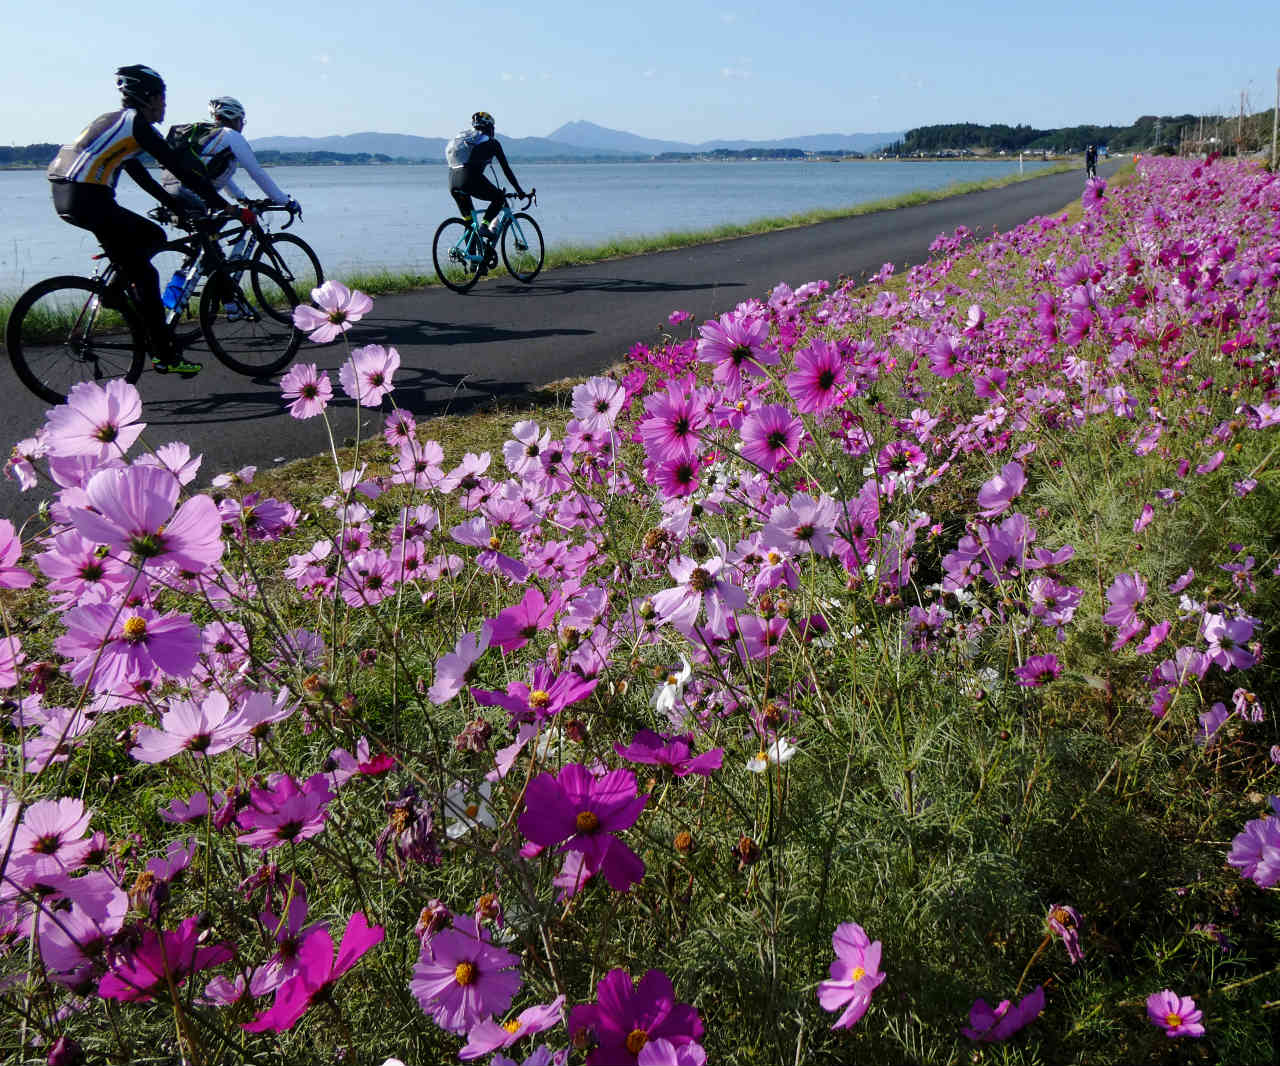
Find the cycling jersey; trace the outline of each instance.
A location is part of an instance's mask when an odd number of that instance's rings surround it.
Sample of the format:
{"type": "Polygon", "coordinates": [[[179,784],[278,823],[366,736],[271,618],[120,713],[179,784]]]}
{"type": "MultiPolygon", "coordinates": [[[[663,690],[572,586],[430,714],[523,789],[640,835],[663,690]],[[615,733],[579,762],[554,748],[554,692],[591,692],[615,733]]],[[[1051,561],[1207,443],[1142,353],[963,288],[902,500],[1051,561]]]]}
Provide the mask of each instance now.
{"type": "MultiPolygon", "coordinates": [[[[289,199],[264,169],[243,134],[229,127],[219,127],[202,143],[200,152],[201,158],[212,159],[220,153],[229,153],[228,162],[224,170],[213,179],[214,186],[220,190],[224,190],[238,200],[249,199],[233,179],[238,166],[243,166],[246,173],[273,203],[285,204],[289,199]]],[[[163,179],[164,187],[172,194],[177,195],[183,184],[174,174],[166,173],[163,179]]]]}
{"type": "Polygon", "coordinates": [[[472,196],[489,202],[484,215],[485,223],[491,224],[506,202],[505,194],[486,177],[485,169],[491,161],[497,161],[506,177],[515,187],[517,195],[524,196],[519,181],[513,174],[498,140],[482,134],[472,148],[467,161],[463,166],[449,168],[449,184],[450,192],[464,218],[470,218],[473,209],[472,196]]]}
{"type": "Polygon", "coordinates": [[[146,152],[160,164],[185,175],[191,188],[214,210],[224,207],[215,187],[200,175],[191,173],[154,127],[131,107],[98,116],[73,143],[62,147],[48,167],[47,176],[51,181],[80,183],[108,188],[114,193],[121,170],[126,170],[152,196],[172,207],[171,198],[147,172],[140,158],[146,152]]]}

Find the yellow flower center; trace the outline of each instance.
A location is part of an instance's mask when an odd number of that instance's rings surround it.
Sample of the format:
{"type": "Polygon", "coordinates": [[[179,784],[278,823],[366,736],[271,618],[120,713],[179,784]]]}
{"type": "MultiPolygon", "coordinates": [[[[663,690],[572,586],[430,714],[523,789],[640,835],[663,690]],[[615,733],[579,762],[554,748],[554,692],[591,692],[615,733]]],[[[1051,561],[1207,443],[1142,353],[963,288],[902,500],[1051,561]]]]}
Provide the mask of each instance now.
{"type": "Polygon", "coordinates": [[[549,693],[545,690],[538,689],[530,692],[529,699],[529,704],[531,708],[546,708],[551,702],[549,693]]]}
{"type": "Polygon", "coordinates": [[[147,632],[147,625],[146,620],[138,616],[131,616],[125,622],[123,626],[123,635],[126,640],[136,643],[144,638],[147,632]]]}
{"type": "Polygon", "coordinates": [[[756,759],[757,761],[768,762],[768,757],[766,751],[760,750],[757,754],[756,759]]]}
{"type": "Polygon", "coordinates": [[[625,1043],[626,1049],[630,1054],[637,1055],[644,1048],[648,1041],[648,1036],[646,1031],[641,1029],[634,1029],[627,1037],[625,1043]]]}
{"type": "Polygon", "coordinates": [[[579,833],[591,833],[596,831],[600,825],[600,821],[597,815],[593,811],[585,810],[578,813],[576,817],[576,828],[579,833]]]}
{"type": "Polygon", "coordinates": [[[489,544],[490,549],[496,550],[501,547],[501,540],[495,535],[490,537],[489,544]]]}
{"type": "Polygon", "coordinates": [[[855,967],[852,973],[852,977],[855,982],[863,979],[866,975],[865,969],[860,965],[855,967]]]}
{"type": "Polygon", "coordinates": [[[1165,1016],[1166,1025],[1171,1028],[1175,1028],[1179,1027],[1183,1024],[1183,1020],[1179,1014],[1171,1012],[1165,1016]]]}
{"type": "Polygon", "coordinates": [[[520,1023],[518,1019],[512,1019],[503,1024],[503,1028],[509,1033],[515,1034],[520,1029],[520,1023]]]}
{"type": "Polygon", "coordinates": [[[458,984],[462,986],[468,986],[476,980],[476,967],[470,962],[465,961],[458,964],[455,969],[455,979],[458,984]]]}

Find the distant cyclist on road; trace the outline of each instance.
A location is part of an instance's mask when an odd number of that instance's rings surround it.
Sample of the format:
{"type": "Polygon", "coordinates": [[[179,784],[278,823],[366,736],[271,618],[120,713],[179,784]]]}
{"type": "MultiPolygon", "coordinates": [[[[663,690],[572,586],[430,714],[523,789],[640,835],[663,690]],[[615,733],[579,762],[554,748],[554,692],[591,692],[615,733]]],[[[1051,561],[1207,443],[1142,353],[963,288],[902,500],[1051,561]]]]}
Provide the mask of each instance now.
{"type": "Polygon", "coordinates": [[[127,285],[132,286],[136,303],[142,315],[156,372],[192,375],[202,369],[202,363],[178,360],[167,325],[157,272],[149,260],[167,240],[164,229],[122,206],[116,201],[115,188],[122,169],[145,191],[172,211],[182,212],[185,207],[149,174],[140,157],[147,152],[159,163],[183,175],[201,207],[220,212],[228,206],[208,179],[192,171],[153,126],[163,120],[166,105],[165,82],[154,70],[141,64],[118,68],[115,81],[122,98],[122,108],[95,118],[73,143],[62,147],[47,169],[54,207],[64,221],[93,233],[127,285]]]}
{"type": "MultiPolygon", "coordinates": [[[[193,147],[197,148],[207,174],[217,189],[225,191],[243,204],[250,199],[233,179],[238,167],[243,167],[246,173],[272,203],[300,210],[300,204],[281,189],[261,165],[243,133],[246,111],[240,101],[228,96],[210,99],[209,110],[213,122],[194,123],[186,127],[174,127],[170,132],[171,139],[175,130],[181,130],[192,138],[193,147]]],[[[200,198],[174,174],[166,172],[163,178],[164,188],[188,205],[198,206],[200,198]]]]}
{"type": "Polygon", "coordinates": [[[526,198],[519,181],[512,172],[500,142],[494,137],[495,119],[486,111],[478,111],[472,115],[472,128],[461,132],[448,142],[446,156],[449,167],[449,189],[463,217],[468,220],[473,216],[472,196],[489,202],[484,214],[483,234],[492,242],[495,237],[494,222],[506,202],[506,195],[486,176],[485,171],[490,162],[497,161],[508,181],[513,184],[517,197],[526,198]]]}
{"type": "Polygon", "coordinates": [[[1086,149],[1085,156],[1086,174],[1088,178],[1097,178],[1097,149],[1095,145],[1089,144],[1086,149]]]}

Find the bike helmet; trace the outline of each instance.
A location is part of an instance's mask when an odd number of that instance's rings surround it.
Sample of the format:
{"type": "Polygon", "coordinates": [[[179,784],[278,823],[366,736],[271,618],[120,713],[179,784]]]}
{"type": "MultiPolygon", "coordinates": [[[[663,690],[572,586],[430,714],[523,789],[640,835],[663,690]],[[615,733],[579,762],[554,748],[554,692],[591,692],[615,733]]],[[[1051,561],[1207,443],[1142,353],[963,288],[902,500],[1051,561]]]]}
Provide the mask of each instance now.
{"type": "Polygon", "coordinates": [[[215,98],[209,101],[209,109],[212,119],[228,122],[233,122],[244,119],[246,114],[244,106],[237,99],[227,96],[215,98]]]}
{"type": "Polygon", "coordinates": [[[495,121],[492,115],[485,111],[476,111],[472,117],[472,127],[488,135],[493,135],[495,128],[495,121]]]}
{"type": "Polygon", "coordinates": [[[149,100],[157,94],[165,92],[165,83],[159,74],[147,66],[139,64],[122,67],[116,70],[116,85],[126,104],[141,104],[149,100]]]}

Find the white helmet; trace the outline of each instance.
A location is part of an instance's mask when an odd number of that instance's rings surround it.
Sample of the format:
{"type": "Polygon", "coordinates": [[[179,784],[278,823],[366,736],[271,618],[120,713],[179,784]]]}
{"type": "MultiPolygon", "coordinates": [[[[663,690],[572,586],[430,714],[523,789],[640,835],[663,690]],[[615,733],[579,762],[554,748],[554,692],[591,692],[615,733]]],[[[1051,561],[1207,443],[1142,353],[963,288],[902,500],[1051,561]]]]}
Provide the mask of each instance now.
{"type": "Polygon", "coordinates": [[[244,118],[246,113],[242,104],[234,98],[227,96],[215,98],[209,101],[209,108],[211,116],[216,120],[223,120],[229,122],[233,122],[244,118]]]}

